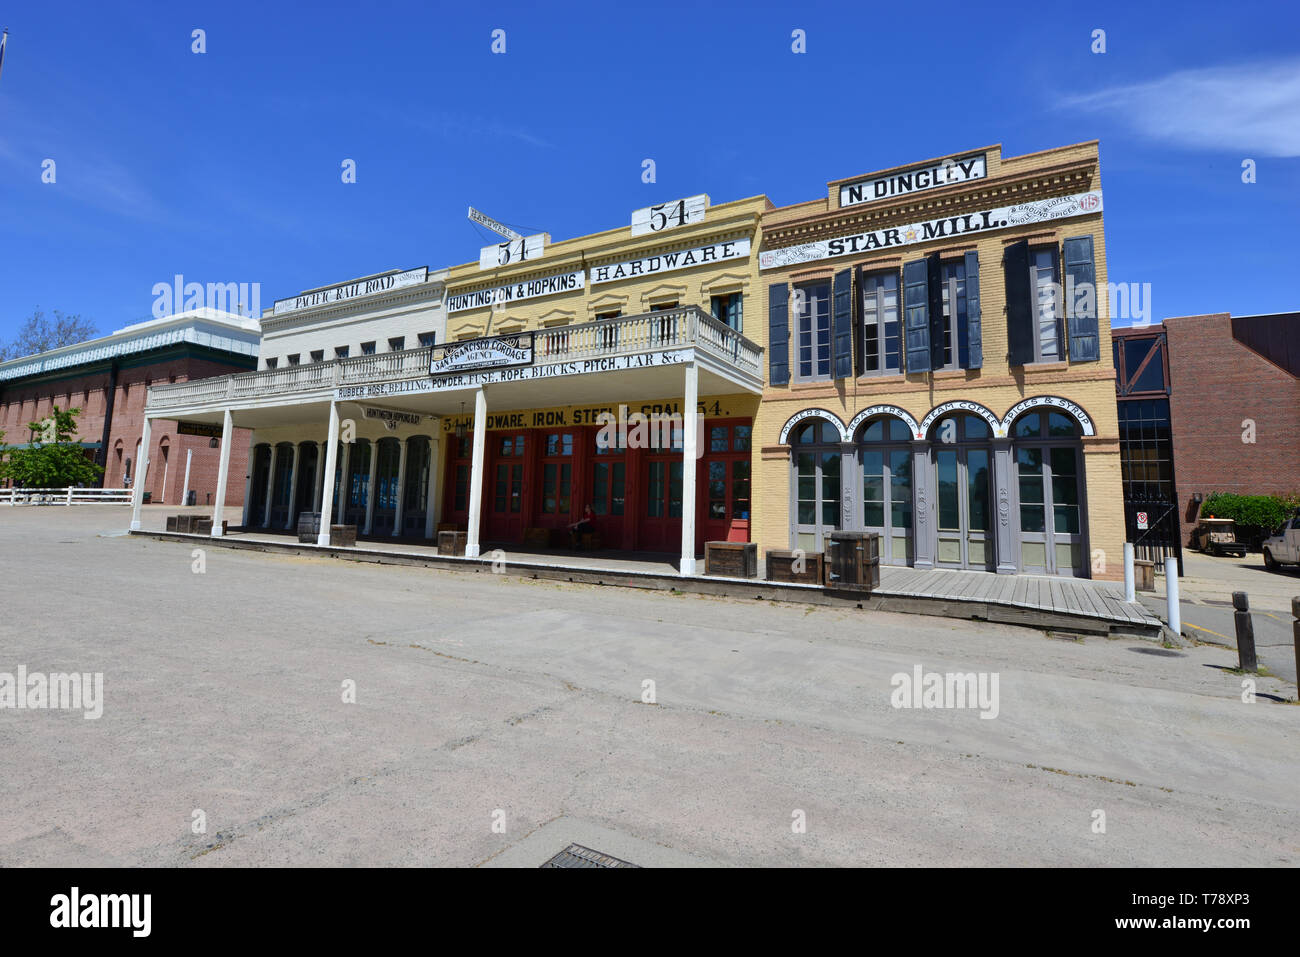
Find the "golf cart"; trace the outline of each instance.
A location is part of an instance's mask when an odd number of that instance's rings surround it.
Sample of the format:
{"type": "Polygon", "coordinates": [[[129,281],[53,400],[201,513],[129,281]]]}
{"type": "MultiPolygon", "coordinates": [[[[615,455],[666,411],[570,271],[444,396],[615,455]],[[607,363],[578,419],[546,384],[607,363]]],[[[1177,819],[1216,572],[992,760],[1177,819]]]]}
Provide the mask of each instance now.
{"type": "Polygon", "coordinates": [[[1245,557],[1247,550],[1246,544],[1237,540],[1234,519],[1209,517],[1200,519],[1199,523],[1193,534],[1193,544],[1199,551],[1211,555],[1220,555],[1227,554],[1245,557]]]}

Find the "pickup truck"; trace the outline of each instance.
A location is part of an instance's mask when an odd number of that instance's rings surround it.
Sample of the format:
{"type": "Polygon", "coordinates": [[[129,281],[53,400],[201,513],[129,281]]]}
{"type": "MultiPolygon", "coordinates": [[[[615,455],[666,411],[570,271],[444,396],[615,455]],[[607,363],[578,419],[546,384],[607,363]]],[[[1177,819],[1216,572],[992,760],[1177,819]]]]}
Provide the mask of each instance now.
{"type": "Polygon", "coordinates": [[[1300,564],[1300,512],[1280,527],[1275,534],[1264,541],[1262,546],[1265,565],[1270,570],[1277,570],[1282,564],[1300,564]]]}

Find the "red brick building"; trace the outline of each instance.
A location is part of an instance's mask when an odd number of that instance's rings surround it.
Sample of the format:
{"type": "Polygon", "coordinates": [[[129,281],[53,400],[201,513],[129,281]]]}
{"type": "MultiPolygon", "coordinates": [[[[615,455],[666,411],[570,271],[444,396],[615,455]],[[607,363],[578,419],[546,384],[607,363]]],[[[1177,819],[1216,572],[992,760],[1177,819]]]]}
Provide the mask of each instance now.
{"type": "MultiPolygon", "coordinates": [[[[122,489],[135,483],[147,388],[151,384],[184,382],[256,369],[261,327],[258,320],[206,308],[127,326],[109,336],[0,363],[0,426],[6,445],[20,446],[34,439],[29,424],[47,417],[53,408],[79,408],[77,437],[91,458],[104,467],[101,487],[122,489]]],[[[153,428],[145,488],[154,503],[183,504],[187,452],[190,462],[189,488],[195,492],[196,505],[208,504],[216,486],[219,451],[210,435],[178,434],[179,423],[158,421],[153,428]]],[[[232,474],[242,475],[246,471],[249,433],[237,429],[231,451],[232,474]]],[[[229,500],[242,502],[243,482],[231,482],[229,500]]]]}
{"type": "MultiPolygon", "coordinates": [[[[1199,517],[1200,501],[1211,493],[1290,495],[1300,492],[1300,313],[1234,317],[1221,313],[1167,319],[1159,326],[1117,331],[1116,360],[1122,411],[1126,401],[1158,405],[1164,391],[1168,399],[1167,431],[1172,440],[1172,455],[1150,453],[1147,472],[1169,460],[1177,498],[1180,539],[1186,545],[1199,517]]],[[[1136,477],[1145,465],[1126,452],[1124,467],[1136,477]]]]}

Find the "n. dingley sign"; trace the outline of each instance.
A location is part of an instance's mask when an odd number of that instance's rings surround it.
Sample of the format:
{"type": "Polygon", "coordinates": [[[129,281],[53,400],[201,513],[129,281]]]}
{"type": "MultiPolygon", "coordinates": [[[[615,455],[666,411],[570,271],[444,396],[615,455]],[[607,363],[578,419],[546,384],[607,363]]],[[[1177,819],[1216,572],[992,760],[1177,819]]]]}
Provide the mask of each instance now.
{"type": "Polygon", "coordinates": [[[840,189],[840,208],[862,204],[933,188],[985,178],[987,174],[985,153],[953,160],[951,159],[889,175],[862,180],[842,185],[840,189]]]}
{"type": "Polygon", "coordinates": [[[948,217],[760,252],[758,265],[763,270],[883,249],[927,242],[938,239],[1102,212],[1102,195],[1099,190],[1031,202],[979,212],[948,217]]]}
{"type": "Polygon", "coordinates": [[[703,264],[744,257],[750,254],[750,239],[746,237],[689,249],[605,265],[591,267],[591,285],[639,276],[648,276],[703,264]]]}
{"type": "Polygon", "coordinates": [[[485,338],[450,344],[440,347],[442,353],[431,359],[430,374],[435,375],[481,369],[528,365],[533,362],[533,336],[530,332],[485,338]]]}
{"type": "Polygon", "coordinates": [[[468,293],[453,294],[447,297],[447,312],[450,313],[502,303],[506,303],[577,290],[584,288],[585,274],[581,269],[570,273],[488,288],[468,293]]]}
{"type": "Polygon", "coordinates": [[[427,266],[406,271],[371,277],[275,301],[273,313],[277,315],[296,310],[343,301],[423,283],[427,280],[427,266]]]}

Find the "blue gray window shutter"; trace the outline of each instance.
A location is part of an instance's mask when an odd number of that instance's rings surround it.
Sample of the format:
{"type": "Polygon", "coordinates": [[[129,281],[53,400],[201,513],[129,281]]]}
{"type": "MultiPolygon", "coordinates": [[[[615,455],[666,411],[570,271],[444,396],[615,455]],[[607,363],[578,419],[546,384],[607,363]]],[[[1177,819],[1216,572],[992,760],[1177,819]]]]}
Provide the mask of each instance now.
{"type": "Polygon", "coordinates": [[[1022,240],[1008,246],[1004,252],[1008,349],[1008,361],[1011,366],[1022,366],[1033,362],[1035,358],[1035,313],[1030,285],[1028,241],[1022,240]]]}
{"type": "Polygon", "coordinates": [[[928,303],[930,327],[931,369],[941,369],[944,365],[944,350],[945,342],[943,320],[943,298],[942,267],[939,253],[935,252],[926,258],[928,277],[928,303]]]}
{"type": "Polygon", "coordinates": [[[1067,300],[1070,360],[1075,361],[1097,361],[1100,357],[1094,256],[1092,235],[1064,239],[1064,260],[1067,289],[1069,293],[1067,300]]]}
{"type": "Polygon", "coordinates": [[[967,307],[967,357],[966,368],[974,369],[982,367],[982,332],[980,304],[979,261],[978,253],[972,250],[965,253],[965,283],[967,307]]]}
{"type": "Polygon", "coordinates": [[[832,344],[833,368],[833,377],[837,379],[852,377],[853,369],[852,343],[853,339],[853,316],[851,284],[852,269],[846,269],[834,275],[833,285],[832,344]]]}
{"type": "Polygon", "coordinates": [[[910,373],[930,371],[931,367],[928,272],[926,259],[905,263],[903,270],[904,298],[904,329],[906,360],[906,372],[910,373]]]}
{"type": "Polygon", "coordinates": [[[786,282],[769,285],[769,331],[768,344],[769,366],[769,385],[787,385],[790,379],[789,362],[789,334],[788,305],[789,291],[786,282]]]}

